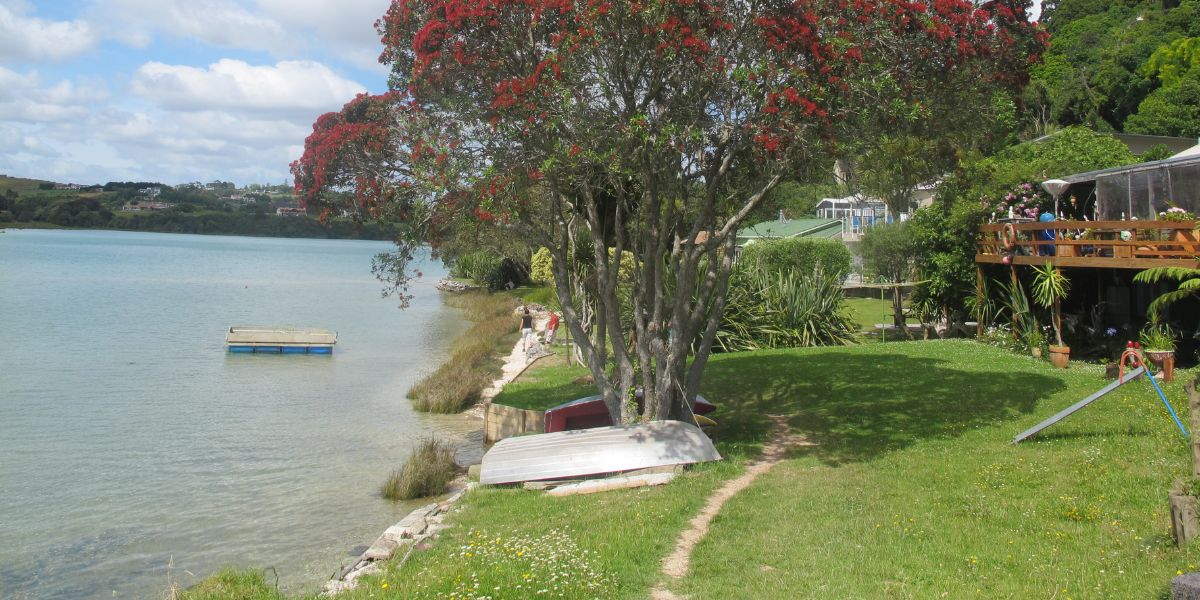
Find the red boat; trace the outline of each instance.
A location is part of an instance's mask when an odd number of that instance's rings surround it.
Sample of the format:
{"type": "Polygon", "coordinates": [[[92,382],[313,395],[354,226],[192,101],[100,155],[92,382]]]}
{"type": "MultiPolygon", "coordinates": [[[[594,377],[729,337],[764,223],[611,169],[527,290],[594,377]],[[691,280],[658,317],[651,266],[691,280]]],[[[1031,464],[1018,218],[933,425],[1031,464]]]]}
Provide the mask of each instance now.
{"type": "MultiPolygon", "coordinates": [[[[546,433],[602,427],[614,425],[601,395],[596,395],[578,399],[550,408],[545,412],[544,423],[546,433]]],[[[717,407],[698,394],[692,405],[693,412],[698,415],[705,415],[714,411],[717,407]]],[[[640,397],[638,401],[640,411],[640,397]]]]}

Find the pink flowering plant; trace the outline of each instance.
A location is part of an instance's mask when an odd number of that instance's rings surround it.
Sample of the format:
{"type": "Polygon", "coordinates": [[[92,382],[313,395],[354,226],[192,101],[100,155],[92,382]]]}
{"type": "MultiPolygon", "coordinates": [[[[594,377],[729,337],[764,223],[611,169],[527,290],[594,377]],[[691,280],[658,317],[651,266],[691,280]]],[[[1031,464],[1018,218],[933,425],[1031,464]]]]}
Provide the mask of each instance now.
{"type": "Polygon", "coordinates": [[[1188,211],[1182,208],[1176,206],[1172,206],[1165,211],[1160,212],[1158,216],[1160,221],[1183,222],[1196,220],[1196,217],[1188,211]]]}
{"type": "Polygon", "coordinates": [[[993,214],[995,218],[1008,218],[1010,207],[1014,217],[1021,217],[1037,220],[1042,213],[1053,212],[1054,204],[1054,199],[1037,185],[1027,182],[1016,186],[998,198],[981,198],[981,206],[988,212],[993,214]]]}

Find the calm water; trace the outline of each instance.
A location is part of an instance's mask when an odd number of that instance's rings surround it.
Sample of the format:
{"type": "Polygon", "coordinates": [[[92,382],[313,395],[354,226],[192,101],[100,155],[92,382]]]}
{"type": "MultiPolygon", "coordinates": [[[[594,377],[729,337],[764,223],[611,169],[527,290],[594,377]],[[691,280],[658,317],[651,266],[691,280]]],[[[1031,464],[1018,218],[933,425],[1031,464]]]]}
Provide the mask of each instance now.
{"type": "Polygon", "coordinates": [[[392,299],[383,299],[369,269],[371,256],[390,247],[380,242],[272,239],[113,232],[12,230],[0,234],[0,598],[160,598],[171,581],[183,587],[225,565],[274,566],[288,589],[314,589],[346,560],[352,547],[368,543],[413,507],[380,500],[375,489],[415,442],[432,431],[454,436],[476,427],[460,417],[434,417],[413,412],[403,395],[412,381],[443,358],[444,346],[463,326],[433,288],[441,266],[425,264],[411,309],[399,310],[392,299]],[[340,340],[333,356],[236,355],[224,352],[224,332],[230,324],[284,324],[336,329],[340,340]]]}

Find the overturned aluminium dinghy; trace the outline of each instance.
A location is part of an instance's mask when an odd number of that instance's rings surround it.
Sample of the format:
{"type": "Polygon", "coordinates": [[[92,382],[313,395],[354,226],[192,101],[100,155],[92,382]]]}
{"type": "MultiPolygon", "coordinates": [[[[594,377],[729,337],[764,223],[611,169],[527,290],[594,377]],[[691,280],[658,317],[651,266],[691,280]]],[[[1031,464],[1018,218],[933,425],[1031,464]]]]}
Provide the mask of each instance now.
{"type": "Polygon", "coordinates": [[[508,438],[496,443],[483,457],[479,481],[484,484],[498,484],[582,477],[656,467],[713,461],[722,459],[711,440],[694,425],[678,421],[657,421],[643,424],[605,427],[508,438]]]}
{"type": "Polygon", "coordinates": [[[226,340],[229,352],[267,353],[276,353],[289,354],[294,353],[331,354],[337,339],[337,333],[321,329],[262,326],[234,326],[229,329],[226,340]]]}

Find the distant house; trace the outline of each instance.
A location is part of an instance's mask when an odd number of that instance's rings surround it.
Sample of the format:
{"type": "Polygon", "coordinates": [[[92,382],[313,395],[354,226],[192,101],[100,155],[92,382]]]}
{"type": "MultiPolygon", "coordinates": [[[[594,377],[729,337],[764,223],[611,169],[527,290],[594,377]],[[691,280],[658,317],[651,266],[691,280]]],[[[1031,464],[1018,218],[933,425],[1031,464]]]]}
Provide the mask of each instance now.
{"type": "Polygon", "coordinates": [[[59,190],[79,190],[83,187],[79,184],[69,183],[65,184],[61,183],[57,183],[54,185],[54,189],[59,190]]]}
{"type": "Polygon", "coordinates": [[[165,210],[172,207],[173,204],[161,202],[147,201],[140,200],[131,202],[122,206],[121,210],[125,212],[144,212],[165,210]]]}
{"type": "Polygon", "coordinates": [[[840,239],[842,235],[842,223],[839,219],[819,218],[812,219],[787,219],[767,221],[739,230],[737,234],[737,246],[741,248],[763,239],[805,238],[822,239],[840,239]]]}
{"type": "MultiPolygon", "coordinates": [[[[847,241],[853,241],[867,229],[875,225],[895,221],[895,215],[891,213],[883,201],[871,199],[863,199],[853,196],[842,198],[826,198],[816,205],[816,212],[819,217],[826,219],[835,219],[842,223],[844,232],[842,238],[847,241]]],[[[900,221],[907,221],[909,215],[902,212],[899,216],[900,221]]]]}
{"type": "Polygon", "coordinates": [[[289,216],[293,217],[306,216],[306,209],[298,207],[280,207],[276,209],[276,214],[280,216],[289,216]]]}

